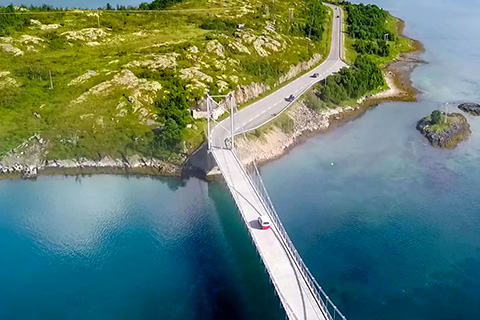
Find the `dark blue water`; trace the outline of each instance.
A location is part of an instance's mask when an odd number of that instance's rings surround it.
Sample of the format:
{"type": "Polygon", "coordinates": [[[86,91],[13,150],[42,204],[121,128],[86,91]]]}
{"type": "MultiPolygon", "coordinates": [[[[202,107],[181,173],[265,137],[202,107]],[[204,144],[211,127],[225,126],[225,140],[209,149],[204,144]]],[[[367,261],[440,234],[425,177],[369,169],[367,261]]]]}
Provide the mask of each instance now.
{"type": "MultiPolygon", "coordinates": [[[[406,21],[408,34],[422,41],[427,50],[423,57],[430,63],[417,68],[413,76],[415,86],[424,92],[418,103],[385,103],[369,111],[362,117],[330,133],[312,138],[279,160],[264,166],[261,170],[272,198],[292,238],[316,277],[350,320],[419,319],[480,319],[480,165],[480,118],[468,117],[473,135],[455,150],[434,150],[414,129],[416,121],[436,108],[444,108],[444,102],[456,100],[480,100],[480,7],[476,1],[414,1],[378,0],[379,4],[406,21]]],[[[277,299],[228,192],[220,183],[209,184],[193,179],[183,183],[178,180],[98,176],[87,178],[42,178],[37,181],[0,181],[0,319],[283,319],[277,299]]]]}
{"type": "Polygon", "coordinates": [[[182,186],[178,180],[171,179],[127,178],[108,176],[98,176],[87,178],[41,178],[37,181],[0,181],[0,319],[262,319],[283,317],[278,300],[244,226],[225,188],[219,185],[209,185],[193,178],[182,186]]]}

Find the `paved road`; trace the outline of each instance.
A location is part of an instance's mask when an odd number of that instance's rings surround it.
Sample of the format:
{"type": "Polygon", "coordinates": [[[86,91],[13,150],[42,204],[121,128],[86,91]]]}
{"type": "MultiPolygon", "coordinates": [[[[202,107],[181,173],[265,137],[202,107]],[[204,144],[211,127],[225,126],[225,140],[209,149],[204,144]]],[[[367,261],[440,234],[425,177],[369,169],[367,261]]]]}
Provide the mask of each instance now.
{"type": "MultiPolygon", "coordinates": [[[[234,122],[235,134],[241,134],[256,129],[276,117],[292,103],[285,100],[292,94],[297,98],[310,87],[335,72],[337,72],[343,67],[347,65],[342,61],[343,45],[343,40],[342,21],[343,13],[340,7],[325,3],[323,3],[333,9],[333,26],[330,53],[326,60],[321,64],[309,72],[293,81],[264,98],[237,112],[234,117],[234,122]],[[318,73],[319,77],[315,78],[311,77],[314,73],[318,73]]],[[[225,141],[230,135],[231,121],[229,117],[216,126],[212,131],[212,147],[226,147],[225,141]]]]}

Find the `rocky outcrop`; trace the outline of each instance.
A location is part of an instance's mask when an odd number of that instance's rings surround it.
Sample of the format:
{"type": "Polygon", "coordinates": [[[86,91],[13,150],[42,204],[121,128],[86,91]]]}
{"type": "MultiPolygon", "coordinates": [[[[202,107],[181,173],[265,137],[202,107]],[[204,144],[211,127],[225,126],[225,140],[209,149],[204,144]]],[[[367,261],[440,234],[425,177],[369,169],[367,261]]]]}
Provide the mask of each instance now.
{"type": "Polygon", "coordinates": [[[454,148],[462,141],[468,138],[471,132],[470,127],[465,117],[458,113],[447,114],[447,123],[438,130],[438,125],[432,126],[428,117],[424,117],[418,122],[416,127],[427,139],[431,144],[436,147],[450,149],[454,148]]]}
{"type": "Polygon", "coordinates": [[[471,114],[475,116],[479,116],[480,114],[480,104],[474,103],[463,103],[459,105],[458,108],[463,111],[471,114]]]}
{"type": "Polygon", "coordinates": [[[0,71],[0,89],[8,87],[15,87],[19,86],[19,84],[15,79],[10,77],[10,72],[8,71],[0,71]]]}
{"type": "Polygon", "coordinates": [[[32,26],[31,29],[38,28],[41,30],[54,30],[59,28],[61,26],[58,24],[43,24],[39,21],[34,19],[30,19],[30,22],[32,26]]]}
{"type": "Polygon", "coordinates": [[[265,92],[270,90],[271,89],[268,85],[261,83],[250,83],[252,84],[245,85],[241,85],[237,86],[233,93],[235,100],[237,104],[241,104],[246,102],[249,100],[257,98],[259,96],[265,92]]]}
{"type": "Polygon", "coordinates": [[[218,56],[220,57],[224,57],[225,55],[225,50],[222,44],[217,40],[212,40],[208,42],[206,46],[206,51],[210,53],[214,53],[218,56]]]}
{"type": "Polygon", "coordinates": [[[310,60],[303,62],[291,66],[288,72],[280,77],[278,82],[274,85],[276,86],[295,77],[301,73],[305,71],[309,70],[319,63],[321,61],[322,57],[319,53],[315,53],[310,60]]]}
{"type": "Polygon", "coordinates": [[[166,54],[150,54],[145,56],[145,60],[138,61],[134,60],[124,65],[124,68],[144,67],[150,69],[154,70],[159,69],[172,68],[176,67],[177,63],[176,59],[179,55],[176,53],[170,53],[166,54]]]}
{"type": "Polygon", "coordinates": [[[262,35],[262,36],[257,37],[253,43],[254,48],[258,54],[259,55],[263,57],[270,55],[270,52],[276,52],[282,50],[283,48],[282,44],[278,41],[270,37],[262,35]],[[268,49],[269,51],[266,50],[268,49]]]}
{"type": "Polygon", "coordinates": [[[24,55],[24,52],[18,48],[13,46],[14,45],[8,44],[0,44],[0,46],[4,52],[13,54],[15,56],[20,56],[24,55]]]}
{"type": "Polygon", "coordinates": [[[68,86],[71,86],[81,84],[85,82],[89,79],[94,76],[97,76],[98,74],[97,72],[90,70],[88,70],[88,71],[74,79],[68,83],[68,86]]]}
{"type": "Polygon", "coordinates": [[[95,41],[103,38],[107,36],[108,34],[103,29],[97,28],[88,28],[77,31],[68,31],[61,34],[63,36],[68,40],[71,41],[75,41],[75,40],[88,42],[89,41],[95,41]]]}

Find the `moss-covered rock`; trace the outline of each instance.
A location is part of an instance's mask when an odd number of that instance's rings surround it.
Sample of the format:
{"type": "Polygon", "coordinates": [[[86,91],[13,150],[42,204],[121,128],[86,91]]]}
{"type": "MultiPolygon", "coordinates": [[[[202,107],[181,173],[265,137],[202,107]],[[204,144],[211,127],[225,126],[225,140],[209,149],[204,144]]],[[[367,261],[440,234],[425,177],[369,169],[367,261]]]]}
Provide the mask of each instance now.
{"type": "Polygon", "coordinates": [[[470,127],[466,119],[462,114],[456,113],[448,113],[450,114],[441,113],[441,118],[436,121],[432,119],[435,114],[435,110],[431,115],[423,118],[418,122],[416,127],[428,140],[433,146],[441,148],[450,149],[454,148],[462,141],[468,138],[471,132],[470,127]]]}

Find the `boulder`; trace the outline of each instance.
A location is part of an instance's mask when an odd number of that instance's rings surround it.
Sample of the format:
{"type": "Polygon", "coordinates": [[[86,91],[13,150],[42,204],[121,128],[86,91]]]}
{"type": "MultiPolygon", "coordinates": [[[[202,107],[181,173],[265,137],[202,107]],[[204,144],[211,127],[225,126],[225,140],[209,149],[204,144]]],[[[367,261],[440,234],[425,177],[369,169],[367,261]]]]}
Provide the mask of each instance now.
{"type": "Polygon", "coordinates": [[[475,116],[479,116],[480,114],[480,104],[476,103],[463,103],[459,105],[458,108],[463,111],[471,114],[475,116]]]}

